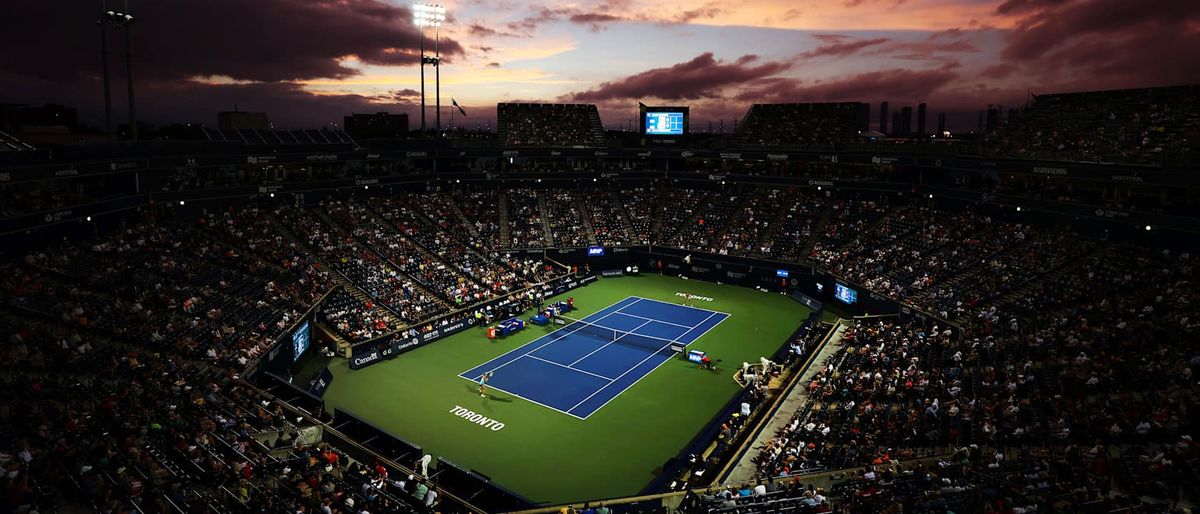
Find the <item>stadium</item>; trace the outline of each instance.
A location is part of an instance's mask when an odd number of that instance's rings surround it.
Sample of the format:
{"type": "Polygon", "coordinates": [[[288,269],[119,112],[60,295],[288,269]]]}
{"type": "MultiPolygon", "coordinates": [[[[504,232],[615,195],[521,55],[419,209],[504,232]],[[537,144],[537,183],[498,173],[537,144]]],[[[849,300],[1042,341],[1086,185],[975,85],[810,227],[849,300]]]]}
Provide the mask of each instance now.
{"type": "Polygon", "coordinates": [[[1188,54],[1129,58],[1096,38],[1170,51],[1200,41],[1200,7],[1166,2],[1101,24],[1108,2],[939,2],[935,14],[922,3],[850,2],[759,20],[768,7],[606,2],[594,12],[574,4],[340,2],[269,0],[227,20],[217,7],[178,1],[16,6],[2,40],[14,57],[0,61],[0,328],[6,360],[0,416],[3,513],[206,513],[1190,513],[1200,501],[1200,334],[1197,247],[1200,219],[1200,63],[1188,54]],[[624,54],[629,38],[664,47],[662,57],[624,54]],[[229,25],[220,40],[192,37],[210,18],[229,25]],[[677,59],[682,41],[702,42],[713,51],[677,59]],[[821,20],[857,19],[837,35],[821,20]],[[15,19],[44,21],[51,30],[17,27],[15,19]],[[1033,55],[1029,40],[1059,53],[1033,55]],[[1049,24],[1070,34],[1046,40],[1049,24]]]}

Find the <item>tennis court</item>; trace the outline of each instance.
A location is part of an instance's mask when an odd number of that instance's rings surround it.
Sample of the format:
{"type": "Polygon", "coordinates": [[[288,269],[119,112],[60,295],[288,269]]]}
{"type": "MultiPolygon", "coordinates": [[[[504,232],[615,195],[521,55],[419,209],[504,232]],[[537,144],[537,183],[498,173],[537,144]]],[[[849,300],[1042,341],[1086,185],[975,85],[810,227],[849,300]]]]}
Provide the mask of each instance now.
{"type": "Polygon", "coordinates": [[[587,418],[675,355],[670,348],[672,344],[688,345],[730,316],[725,313],[638,297],[629,297],[460,374],[462,378],[474,381],[484,372],[493,372],[488,387],[581,419],[587,418]]]}

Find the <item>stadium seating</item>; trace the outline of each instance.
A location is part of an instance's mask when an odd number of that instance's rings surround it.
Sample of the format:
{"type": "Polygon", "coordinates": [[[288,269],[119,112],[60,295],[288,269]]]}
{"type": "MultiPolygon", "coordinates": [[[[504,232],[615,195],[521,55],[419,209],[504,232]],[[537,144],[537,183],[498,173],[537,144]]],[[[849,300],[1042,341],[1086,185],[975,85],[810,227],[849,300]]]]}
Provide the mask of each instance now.
{"type": "Polygon", "coordinates": [[[1136,164],[1160,164],[1164,153],[1190,153],[1196,150],[1196,133],[1200,128],[1200,86],[1177,86],[1173,87],[1037,95],[1018,122],[1004,128],[989,136],[989,150],[997,155],[1031,158],[1136,164]]]}
{"type": "Polygon", "coordinates": [[[789,103],[785,104],[755,104],[750,107],[737,131],[737,137],[742,145],[753,147],[822,147],[831,148],[837,145],[857,141],[859,132],[866,129],[868,106],[860,103],[789,103]]]}
{"type": "Polygon", "coordinates": [[[501,103],[497,105],[497,136],[505,146],[570,147],[596,147],[604,144],[603,129],[596,106],[591,104],[567,104],[501,103]]]}
{"type": "Polygon", "coordinates": [[[801,385],[811,398],[771,443],[754,454],[761,479],[839,468],[857,469],[850,479],[825,492],[781,483],[761,497],[692,496],[688,512],[820,512],[834,504],[853,512],[878,512],[899,504],[908,511],[1036,506],[1041,510],[1126,509],[1151,511],[1139,497],[1169,498],[1196,493],[1195,408],[1197,268],[1191,254],[1098,239],[1060,227],[995,219],[970,206],[948,209],[919,196],[869,197],[850,192],[824,195],[758,186],[706,191],[661,183],[607,191],[504,189],[486,192],[447,191],[264,209],[251,206],[208,210],[192,218],[154,218],[82,241],[56,243],[4,262],[3,356],[29,365],[13,367],[2,379],[12,399],[0,417],[0,443],[7,455],[30,459],[18,473],[21,501],[51,511],[58,487],[100,510],[221,511],[229,505],[275,512],[350,500],[381,512],[423,512],[416,484],[376,468],[319,445],[294,444],[297,417],[236,378],[316,303],[319,323],[350,343],[400,330],[431,331],[433,320],[456,309],[554,276],[543,262],[508,251],[514,248],[596,242],[612,245],[646,241],[690,251],[808,263],[944,318],[933,325],[887,319],[857,321],[813,382],[801,385]],[[913,459],[954,447],[958,455],[919,465],[913,459]]]}

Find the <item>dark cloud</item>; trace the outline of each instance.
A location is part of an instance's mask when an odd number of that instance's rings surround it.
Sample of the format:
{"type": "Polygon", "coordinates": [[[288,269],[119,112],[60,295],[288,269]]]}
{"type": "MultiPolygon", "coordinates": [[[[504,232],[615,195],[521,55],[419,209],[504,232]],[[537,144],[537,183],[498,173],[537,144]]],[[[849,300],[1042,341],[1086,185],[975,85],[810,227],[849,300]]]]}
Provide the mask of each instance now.
{"type": "Polygon", "coordinates": [[[1035,1],[1017,2],[1011,0],[997,9],[1020,16],[1017,27],[1008,33],[1001,54],[1006,63],[1017,65],[1030,72],[1028,79],[1032,87],[1058,90],[1139,87],[1200,82],[1200,52],[1195,51],[1200,38],[1200,2],[1193,0],[1163,0],[1148,4],[1118,0],[1035,1]]]}
{"type": "Polygon", "coordinates": [[[672,20],[677,23],[689,23],[698,19],[709,19],[717,17],[725,11],[718,2],[708,2],[700,7],[691,10],[683,11],[672,20]]]}
{"type": "Polygon", "coordinates": [[[922,70],[891,69],[858,74],[829,81],[808,83],[791,78],[773,78],[758,80],[752,85],[744,88],[738,96],[745,97],[757,103],[780,102],[873,101],[877,99],[917,99],[928,98],[960,77],[955,71],[946,69],[922,70]]]}
{"type": "MultiPolygon", "coordinates": [[[[1162,0],[1147,4],[1122,0],[1086,0],[1071,3],[1039,2],[1027,9],[1028,16],[1010,33],[1002,55],[1009,60],[1035,59],[1059,49],[1080,38],[1100,37],[1109,39],[1126,38],[1137,38],[1155,31],[1176,30],[1179,37],[1195,38],[1196,23],[1200,21],[1200,2],[1193,0],[1162,0]]],[[[1155,59],[1169,66],[1171,59],[1155,59]]]]}
{"type": "MultiPolygon", "coordinates": [[[[139,120],[160,125],[175,122],[197,122],[215,125],[216,112],[238,108],[244,111],[266,111],[275,125],[284,128],[303,128],[320,126],[332,122],[340,122],[341,117],[352,112],[376,112],[381,111],[418,113],[413,101],[420,93],[412,90],[400,90],[378,97],[348,94],[332,94],[315,95],[305,91],[301,85],[292,83],[262,83],[213,85],[192,81],[146,81],[138,83],[137,95],[139,120]]],[[[19,94],[20,101],[32,104],[59,102],[69,98],[71,106],[78,108],[85,122],[96,124],[103,112],[99,80],[89,80],[82,84],[71,84],[55,81],[0,74],[0,92],[19,94]]],[[[113,104],[117,122],[124,123],[125,98],[123,82],[115,82],[113,104]]]]}
{"type": "Polygon", "coordinates": [[[979,53],[980,49],[966,37],[959,28],[934,33],[922,39],[911,41],[894,41],[887,45],[874,50],[870,55],[887,55],[898,59],[928,61],[947,63],[956,63],[957,59],[945,54],[979,53]]]}
{"type": "Polygon", "coordinates": [[[576,24],[588,26],[593,31],[598,31],[602,29],[605,24],[626,20],[623,17],[597,12],[581,12],[569,16],[568,21],[576,24]]]}
{"type": "Polygon", "coordinates": [[[808,58],[825,57],[829,56],[842,57],[854,54],[866,48],[883,44],[890,40],[886,38],[857,39],[846,36],[821,34],[814,37],[829,44],[820,46],[813,50],[802,53],[802,57],[808,58]]]}
{"type": "Polygon", "coordinates": [[[995,13],[1002,15],[1018,15],[1064,4],[1073,0],[1007,0],[996,7],[995,13]]]}
{"type": "MultiPolygon", "coordinates": [[[[228,76],[239,80],[278,81],[319,78],[338,78],[354,75],[357,71],[340,66],[339,60],[350,55],[372,64],[414,64],[419,40],[407,7],[395,7],[380,0],[208,0],[201,2],[182,0],[135,2],[131,9],[137,20],[133,28],[135,71],[139,79],[180,79],[196,76],[228,76]]],[[[0,71],[56,80],[75,80],[98,73],[98,4],[79,0],[66,2],[10,1],[0,24],[0,48],[23,50],[0,52],[0,71]]],[[[442,54],[453,57],[464,53],[460,43],[444,37],[441,44],[442,54]]],[[[118,57],[123,51],[123,36],[110,27],[110,45],[118,57]]]]}
{"type": "Polygon", "coordinates": [[[489,67],[497,68],[501,66],[500,63],[496,62],[490,62],[486,65],[489,67]]]}
{"type": "MultiPolygon", "coordinates": [[[[532,33],[520,33],[509,31],[499,30],[477,23],[471,23],[467,29],[468,33],[474,36],[483,38],[490,37],[525,38],[532,37],[532,33]]],[[[490,51],[491,47],[486,47],[490,51]]],[[[484,47],[475,47],[478,48],[486,48],[484,47]]]]}
{"type": "Polygon", "coordinates": [[[408,88],[404,89],[391,91],[391,97],[400,100],[411,98],[419,98],[420,92],[414,89],[408,88]]]}
{"type": "Polygon", "coordinates": [[[756,55],[746,55],[731,63],[716,59],[711,52],[706,52],[689,61],[662,68],[653,69],[609,82],[605,82],[592,90],[568,94],[562,98],[574,101],[591,102],[614,99],[658,98],[669,100],[681,100],[717,97],[725,87],[775,75],[791,67],[789,62],[771,61],[761,62],[756,55]]]}
{"type": "Polygon", "coordinates": [[[1010,63],[1000,63],[983,69],[980,74],[988,78],[999,79],[1004,78],[1009,76],[1019,68],[1017,65],[1010,63]]]}

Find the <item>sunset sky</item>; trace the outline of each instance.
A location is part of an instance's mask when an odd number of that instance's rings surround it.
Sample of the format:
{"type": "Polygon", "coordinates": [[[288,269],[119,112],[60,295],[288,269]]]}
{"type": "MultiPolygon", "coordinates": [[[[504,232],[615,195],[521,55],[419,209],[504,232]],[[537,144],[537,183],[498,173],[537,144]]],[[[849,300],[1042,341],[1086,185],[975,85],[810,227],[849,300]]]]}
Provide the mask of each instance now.
{"type": "MultiPolygon", "coordinates": [[[[634,116],[637,102],[692,106],[693,130],[741,117],[753,102],[864,101],[872,103],[873,119],[880,100],[890,100],[893,109],[926,101],[932,116],[948,111],[952,128],[973,127],[974,113],[988,103],[1019,107],[1033,93],[1200,83],[1200,0],[744,0],[740,2],[612,0],[601,2],[458,0],[444,2],[451,18],[441,31],[443,104],[453,96],[468,110],[470,124],[494,120],[496,103],[510,100],[598,103],[604,123],[613,129],[634,116]]],[[[385,0],[130,0],[130,11],[138,18],[132,34],[139,117],[153,123],[188,121],[213,124],[218,110],[265,111],[281,127],[319,127],[351,112],[408,112],[418,122],[417,34],[408,3],[385,0]]],[[[82,120],[98,125],[102,119],[98,18],[100,0],[9,0],[0,23],[0,103],[56,102],[79,108],[82,120]]],[[[109,29],[116,120],[125,121],[124,35],[109,29]]],[[[428,70],[429,101],[432,106],[432,69],[428,70]]]]}

